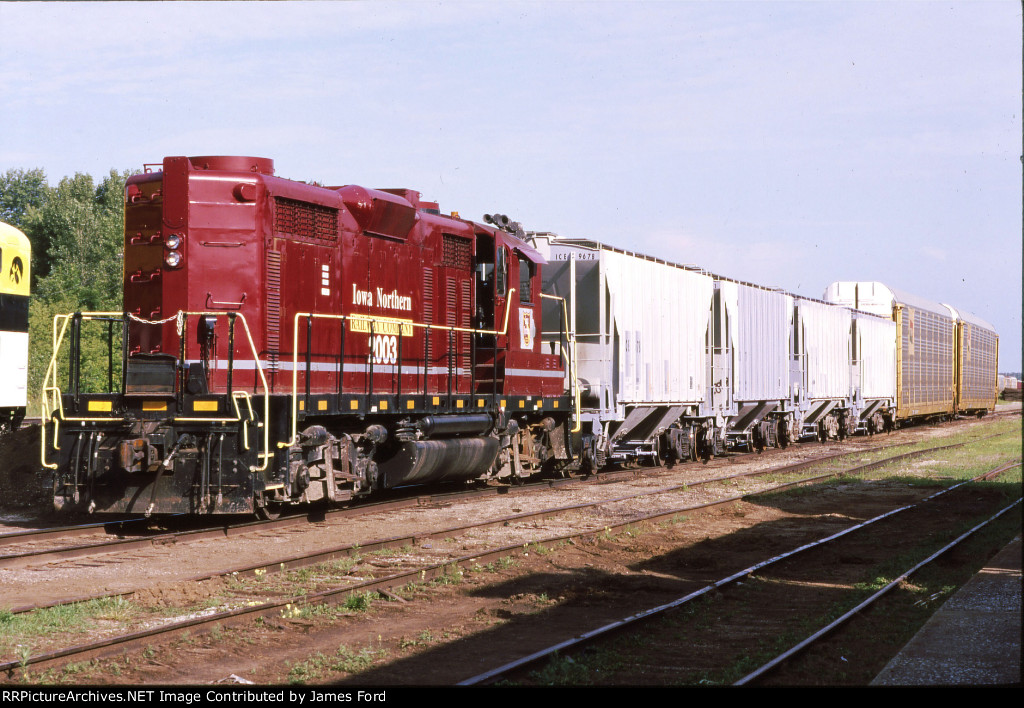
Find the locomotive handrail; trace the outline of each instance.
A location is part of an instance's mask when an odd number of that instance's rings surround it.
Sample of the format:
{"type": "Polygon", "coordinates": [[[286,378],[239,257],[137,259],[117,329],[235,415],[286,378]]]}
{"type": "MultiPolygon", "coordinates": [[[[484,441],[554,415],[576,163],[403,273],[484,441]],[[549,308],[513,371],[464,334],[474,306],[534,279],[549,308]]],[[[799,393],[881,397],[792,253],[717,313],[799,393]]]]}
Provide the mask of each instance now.
{"type": "MultiPolygon", "coordinates": [[[[292,389],[291,422],[291,439],[277,442],[277,448],[287,448],[296,444],[298,437],[297,426],[298,416],[298,339],[300,318],[344,321],[351,320],[368,322],[372,324],[379,322],[398,324],[400,329],[406,327],[453,332],[502,336],[507,334],[511,305],[516,288],[510,288],[506,297],[506,305],[502,330],[487,330],[436,324],[419,323],[407,320],[382,316],[358,314],[340,315],[321,313],[299,312],[294,315],[293,340],[292,389]]],[[[344,377],[344,353],[342,353],[342,365],[341,376],[344,377]]],[[[307,384],[311,373],[307,368],[306,375],[307,384]]],[[[312,356],[307,347],[307,356],[312,356]]]]}
{"type": "MultiPolygon", "coordinates": [[[[179,311],[179,316],[195,316],[222,315],[241,319],[248,343],[253,356],[254,366],[260,378],[263,388],[264,410],[262,425],[264,442],[263,446],[264,452],[257,452],[257,458],[263,460],[261,465],[249,467],[251,472],[261,472],[267,469],[271,457],[269,437],[269,387],[246,319],[242,313],[231,313],[220,311],[211,311],[185,312],[179,311]]],[[[238,418],[209,418],[177,417],[174,421],[185,422],[242,422],[241,412],[238,407],[236,394],[232,393],[232,399],[238,418]]],[[[248,449],[248,427],[243,425],[243,436],[246,449],[248,449]]],[[[248,392],[236,392],[244,395],[252,417],[251,401],[248,392]]]]}
{"type": "MultiPolygon", "coordinates": [[[[61,389],[57,382],[57,358],[69,323],[73,317],[90,320],[114,317],[130,319],[143,324],[158,325],[177,319],[183,321],[187,316],[232,315],[241,319],[254,359],[254,365],[262,383],[264,404],[263,422],[264,452],[257,452],[258,459],[262,459],[262,465],[249,467],[251,472],[261,472],[267,469],[271,457],[269,439],[269,388],[245,317],[240,313],[231,313],[215,311],[201,311],[195,312],[179,310],[175,315],[161,320],[147,320],[130,313],[118,312],[84,312],[54,315],[53,328],[53,352],[45,375],[42,396],[43,420],[48,420],[55,411],[58,415],[54,420],[54,450],[59,449],[57,433],[60,421],[87,422],[119,422],[123,417],[69,417],[64,413],[61,389]],[[58,323],[61,319],[64,325],[58,329],[58,323]]],[[[217,422],[222,423],[243,422],[242,414],[237,402],[239,395],[231,394],[237,418],[223,417],[200,418],[177,416],[172,420],[178,422],[217,422]]],[[[46,462],[46,427],[44,423],[41,432],[41,462],[44,468],[56,469],[59,465],[46,462]]],[[[248,392],[235,392],[245,398],[250,414],[250,421],[254,418],[251,401],[248,392]]],[[[248,427],[243,430],[245,449],[249,449],[248,440],[248,427]]]]}
{"type": "Polygon", "coordinates": [[[69,418],[65,416],[62,403],[61,389],[57,382],[57,360],[60,346],[63,341],[68,326],[72,318],[97,319],[103,317],[123,317],[123,312],[106,312],[55,314],[53,320],[52,354],[44,378],[41,404],[42,419],[40,445],[41,465],[48,469],[57,469],[59,465],[46,463],[46,422],[54,412],[58,412],[58,416],[54,421],[54,435],[53,446],[55,450],[59,450],[57,434],[60,420],[108,422],[117,421],[121,418],[111,417],[69,418]],[[64,324],[58,330],[58,323],[62,319],[64,324]],[[48,400],[51,395],[54,401],[48,400]]]}

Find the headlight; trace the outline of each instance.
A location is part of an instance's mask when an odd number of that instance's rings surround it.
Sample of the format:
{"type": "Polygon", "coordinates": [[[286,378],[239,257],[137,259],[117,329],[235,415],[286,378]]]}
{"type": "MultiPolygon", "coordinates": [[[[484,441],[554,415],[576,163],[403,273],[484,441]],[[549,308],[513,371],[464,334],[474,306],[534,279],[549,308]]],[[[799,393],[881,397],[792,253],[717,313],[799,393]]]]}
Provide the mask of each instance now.
{"type": "Polygon", "coordinates": [[[165,261],[167,265],[173,268],[177,267],[180,265],[182,258],[181,254],[177,251],[173,251],[168,252],[165,258],[165,261]]]}
{"type": "Polygon", "coordinates": [[[166,237],[165,244],[167,248],[172,250],[176,249],[180,246],[181,242],[181,236],[178,234],[171,234],[166,237]]]}

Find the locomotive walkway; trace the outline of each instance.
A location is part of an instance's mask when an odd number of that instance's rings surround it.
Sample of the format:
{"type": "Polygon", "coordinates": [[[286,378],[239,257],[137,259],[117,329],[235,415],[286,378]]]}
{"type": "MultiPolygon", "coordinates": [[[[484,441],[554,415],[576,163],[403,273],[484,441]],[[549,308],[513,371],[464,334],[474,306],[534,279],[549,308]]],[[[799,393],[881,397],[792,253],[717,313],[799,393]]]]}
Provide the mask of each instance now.
{"type": "Polygon", "coordinates": [[[920,631],[870,684],[883,686],[936,685],[1021,685],[1022,541],[1019,535],[937,611],[920,631]]]}

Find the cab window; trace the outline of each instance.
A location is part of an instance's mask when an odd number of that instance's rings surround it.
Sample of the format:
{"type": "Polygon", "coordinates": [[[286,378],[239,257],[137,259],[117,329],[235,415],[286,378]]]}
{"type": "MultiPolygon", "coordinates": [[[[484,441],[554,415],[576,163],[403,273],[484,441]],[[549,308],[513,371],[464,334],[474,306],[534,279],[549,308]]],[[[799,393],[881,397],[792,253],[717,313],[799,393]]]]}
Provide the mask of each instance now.
{"type": "Polygon", "coordinates": [[[535,264],[520,254],[517,254],[519,263],[519,274],[520,302],[525,303],[530,303],[533,301],[531,284],[534,273],[535,264]]]}
{"type": "Polygon", "coordinates": [[[507,291],[507,266],[506,249],[499,246],[496,250],[495,279],[497,296],[504,296],[507,291]]]}

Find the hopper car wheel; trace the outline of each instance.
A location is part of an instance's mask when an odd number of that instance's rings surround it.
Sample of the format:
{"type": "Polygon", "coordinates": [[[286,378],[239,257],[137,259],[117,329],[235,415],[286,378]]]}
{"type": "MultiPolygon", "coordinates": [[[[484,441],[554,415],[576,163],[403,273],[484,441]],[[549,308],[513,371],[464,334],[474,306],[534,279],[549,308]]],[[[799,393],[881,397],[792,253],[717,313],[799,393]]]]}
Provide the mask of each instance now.
{"type": "Polygon", "coordinates": [[[697,462],[699,458],[698,452],[697,433],[695,429],[691,426],[688,431],[688,437],[687,442],[688,448],[686,457],[692,462],[697,462]]]}
{"type": "Polygon", "coordinates": [[[663,440],[663,436],[659,435],[654,438],[653,443],[653,450],[654,454],[652,462],[655,467],[663,468],[671,462],[670,458],[671,452],[670,446],[663,440]]]}
{"type": "Polygon", "coordinates": [[[597,462],[598,458],[596,440],[592,435],[584,435],[582,441],[580,455],[580,473],[585,476],[593,473],[599,466],[597,462]]]}
{"type": "Polygon", "coordinates": [[[790,441],[789,428],[789,420],[785,417],[781,417],[778,423],[777,442],[779,449],[786,449],[788,446],[790,441]]]}

